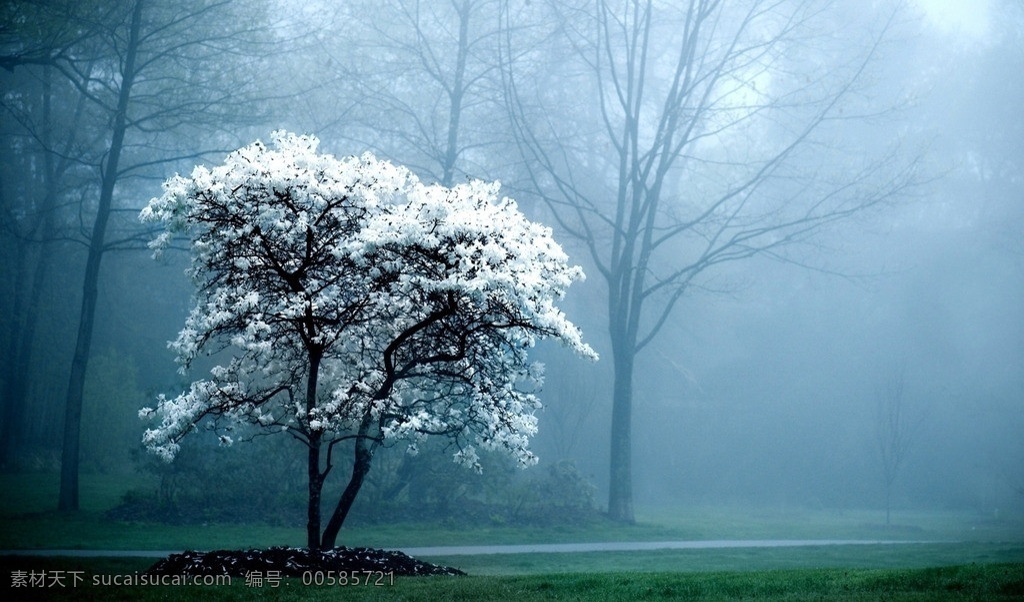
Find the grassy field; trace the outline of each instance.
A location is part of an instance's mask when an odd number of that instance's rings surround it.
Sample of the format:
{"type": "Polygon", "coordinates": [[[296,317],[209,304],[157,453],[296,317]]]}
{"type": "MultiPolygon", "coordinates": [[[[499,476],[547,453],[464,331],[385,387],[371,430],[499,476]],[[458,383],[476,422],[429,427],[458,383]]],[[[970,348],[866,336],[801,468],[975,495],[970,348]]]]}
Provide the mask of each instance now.
{"type": "Polygon", "coordinates": [[[921,569],[819,569],[682,573],[676,572],[633,573],[624,571],[501,576],[442,577],[385,579],[382,585],[334,586],[304,585],[302,579],[285,579],[276,584],[247,582],[244,578],[234,578],[230,585],[116,585],[112,583],[133,582],[147,564],[137,559],[29,559],[0,557],[0,569],[6,574],[21,571],[47,575],[62,574],[63,586],[11,588],[10,593],[20,600],[147,600],[192,599],[238,601],[263,599],[316,601],[337,600],[473,601],[550,600],[554,601],[691,600],[750,600],[770,602],[814,600],[860,601],[865,600],[907,601],[1024,600],[1024,564],[993,564],[921,569]]]}
{"type": "MultiPolygon", "coordinates": [[[[487,528],[459,529],[417,525],[353,528],[343,531],[343,544],[389,547],[539,543],[729,539],[853,539],[926,541],[930,543],[848,546],[481,555],[424,558],[428,561],[460,567],[471,577],[399,579],[387,587],[348,587],[343,591],[345,600],[681,600],[1024,600],[1024,522],[1010,518],[934,512],[898,512],[893,528],[880,525],[877,511],[844,511],[690,507],[643,510],[635,526],[600,522],[586,526],[547,529],[487,528]]],[[[102,513],[117,503],[128,484],[124,478],[100,475],[83,476],[82,511],[65,516],[50,509],[56,496],[56,474],[0,475],[0,549],[167,550],[265,547],[303,544],[303,529],[244,525],[208,525],[180,526],[110,521],[102,513]]],[[[80,571],[85,580],[78,588],[18,588],[17,599],[167,599],[171,598],[316,600],[338,599],[338,588],[303,586],[300,580],[287,580],[278,588],[250,588],[239,578],[230,586],[105,587],[90,585],[94,575],[136,575],[155,561],[151,558],[49,558],[20,556],[0,558],[5,586],[9,586],[14,572],[80,571]]]]}
{"type": "MultiPolygon", "coordinates": [[[[1024,517],[995,517],[959,512],[896,512],[893,526],[881,525],[882,512],[729,507],[639,508],[635,526],[602,521],[582,526],[543,528],[498,527],[465,529],[403,524],[345,528],[341,543],[352,546],[401,547],[614,541],[650,541],[740,539],[840,539],[905,540],[943,542],[1024,542],[1024,517]]],[[[58,485],[57,474],[22,474],[0,474],[0,549],[63,549],[168,550],[265,547],[271,545],[303,545],[305,536],[303,526],[285,527],[242,525],[170,525],[134,522],[113,522],[102,516],[104,511],[115,506],[132,482],[118,475],[82,475],[81,512],[59,515],[54,509],[58,485]]]]}

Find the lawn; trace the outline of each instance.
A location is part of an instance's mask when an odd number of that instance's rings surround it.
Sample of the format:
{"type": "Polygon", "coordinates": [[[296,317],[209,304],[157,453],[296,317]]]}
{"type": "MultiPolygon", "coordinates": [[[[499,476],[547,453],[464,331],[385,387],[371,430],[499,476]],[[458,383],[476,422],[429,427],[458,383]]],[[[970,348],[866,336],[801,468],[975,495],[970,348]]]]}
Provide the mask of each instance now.
{"type": "MultiPolygon", "coordinates": [[[[911,511],[896,513],[894,526],[880,524],[881,512],[714,506],[639,509],[635,526],[602,521],[585,525],[548,528],[522,528],[503,526],[470,529],[404,524],[346,527],[340,540],[344,545],[398,548],[404,547],[507,544],[738,539],[843,539],[997,543],[1024,542],[1024,517],[993,517],[961,512],[911,511]]],[[[278,527],[259,525],[173,525],[107,520],[102,513],[117,504],[125,491],[138,483],[121,475],[83,474],[80,512],[61,515],[54,510],[59,476],[45,473],[0,474],[0,549],[62,549],[167,550],[265,547],[272,545],[303,545],[305,538],[304,526],[278,527]]]]}
{"type": "MultiPolygon", "coordinates": [[[[485,528],[462,529],[423,525],[395,525],[351,528],[343,531],[343,544],[392,547],[540,543],[738,539],[838,539],[911,540],[927,543],[902,544],[609,552],[462,555],[423,558],[428,561],[459,567],[471,575],[464,578],[396,578],[393,586],[344,588],[345,600],[730,600],[1003,600],[1024,599],[1024,524],[1019,520],[950,512],[900,512],[892,528],[879,524],[880,512],[726,507],[644,508],[635,526],[605,522],[549,529],[485,528]]],[[[56,493],[56,475],[40,474],[0,474],[0,549],[161,550],[244,548],[303,544],[303,529],[247,525],[170,525],[111,521],[102,512],[116,504],[131,480],[111,475],[83,475],[82,510],[67,516],[51,510],[56,493]]],[[[80,576],[79,586],[17,589],[18,599],[162,599],[184,597],[227,600],[273,599],[288,600],[338,599],[338,589],[303,585],[300,580],[284,580],[279,587],[251,587],[237,577],[231,586],[93,586],[92,578],[126,576],[129,581],[154,562],[153,558],[90,558],[11,556],[0,559],[6,587],[11,585],[15,575],[80,576]]]]}
{"type": "Polygon", "coordinates": [[[285,579],[274,583],[234,578],[230,585],[132,585],[147,564],[137,559],[0,558],[0,570],[9,575],[41,576],[50,584],[11,588],[17,599],[74,600],[140,600],[193,599],[239,601],[263,599],[317,601],[335,600],[476,601],[580,600],[597,601],[643,600],[743,600],[768,601],[836,600],[843,601],[878,600],[894,601],[1024,600],[1024,564],[991,564],[919,569],[812,569],[759,571],[554,573],[516,576],[431,577],[384,579],[380,585],[315,586],[303,584],[303,579],[285,579]],[[60,586],[53,581],[53,575],[60,575],[60,586]]]}

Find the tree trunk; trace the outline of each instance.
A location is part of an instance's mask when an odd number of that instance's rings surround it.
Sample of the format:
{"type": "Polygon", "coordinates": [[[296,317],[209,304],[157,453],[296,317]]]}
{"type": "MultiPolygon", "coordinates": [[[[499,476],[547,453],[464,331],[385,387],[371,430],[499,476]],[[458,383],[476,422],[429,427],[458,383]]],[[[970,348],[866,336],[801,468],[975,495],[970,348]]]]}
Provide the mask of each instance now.
{"type": "Polygon", "coordinates": [[[891,516],[891,489],[888,485],[886,491],[886,527],[890,526],[891,516]]]}
{"type": "Polygon", "coordinates": [[[608,515],[613,520],[628,523],[635,522],[632,491],[631,437],[632,431],[631,421],[632,411],[632,386],[635,352],[630,345],[621,341],[614,333],[612,341],[614,372],[613,399],[611,426],[611,446],[608,515]]]}
{"type": "Polygon", "coordinates": [[[127,128],[127,113],[135,72],[135,63],[138,53],[143,1],[138,0],[133,8],[128,43],[125,49],[124,65],[116,112],[113,120],[111,142],[103,169],[99,202],[89,245],[78,331],[67,392],[66,401],[58,509],[64,511],[73,511],[79,509],[79,487],[78,483],[81,418],[85,377],[91,350],[101,261],[105,248],[105,234],[111,211],[114,188],[118,178],[119,161],[127,128]]]}
{"type": "MultiPolygon", "coordinates": [[[[374,427],[375,418],[368,407],[362,418],[354,440],[354,461],[350,479],[324,531],[321,541],[323,547],[329,549],[335,547],[338,534],[349,513],[371,467],[374,454],[381,444],[382,440],[381,426],[378,422],[374,427]],[[376,429],[371,437],[371,427],[376,429]]],[[[387,374],[383,382],[373,398],[373,402],[386,400],[391,394],[398,379],[394,369],[394,355],[400,347],[419,331],[451,314],[455,302],[450,298],[447,308],[432,313],[421,321],[407,329],[392,341],[384,351],[387,374]]]]}
{"type": "Polygon", "coordinates": [[[320,511],[323,477],[320,471],[320,461],[321,443],[319,434],[310,436],[308,443],[308,495],[307,518],[307,547],[312,551],[320,550],[320,511]]]}
{"type": "MultiPolygon", "coordinates": [[[[51,244],[44,240],[40,246],[27,301],[21,311],[14,314],[16,341],[11,357],[10,378],[5,387],[5,405],[3,435],[3,457],[0,464],[12,461],[20,447],[28,388],[32,371],[32,354],[36,327],[39,320],[39,306],[42,292],[52,263],[53,252],[51,244]]],[[[52,232],[52,227],[47,227],[44,231],[47,235],[52,232]]]]}
{"type": "Polygon", "coordinates": [[[371,416],[367,414],[360,425],[359,436],[355,441],[354,448],[354,462],[351,477],[323,533],[322,544],[326,550],[335,547],[337,538],[341,528],[350,511],[367,475],[370,471],[374,454],[379,445],[378,441],[367,437],[372,420],[371,416]]]}
{"type": "Polygon", "coordinates": [[[464,82],[469,42],[468,35],[468,30],[471,8],[466,3],[455,8],[459,16],[459,36],[454,79],[449,94],[449,120],[447,133],[448,137],[445,153],[443,157],[441,185],[452,186],[455,168],[459,155],[458,140],[463,99],[465,88],[464,82]]]}
{"type": "MultiPolygon", "coordinates": [[[[320,532],[321,516],[320,512],[322,488],[325,476],[320,469],[321,433],[311,431],[308,440],[308,462],[307,466],[308,484],[307,531],[307,547],[313,551],[319,551],[321,547],[320,532]]],[[[307,382],[306,401],[307,417],[316,406],[316,397],[319,369],[322,357],[319,353],[310,353],[310,371],[307,382]]]]}
{"type": "Polygon", "coordinates": [[[32,365],[32,353],[36,327],[39,320],[40,298],[52,264],[53,249],[49,239],[53,236],[59,179],[66,165],[64,160],[58,172],[52,147],[52,70],[47,65],[43,70],[43,108],[41,140],[43,148],[43,183],[45,192],[37,223],[30,229],[30,237],[40,241],[30,286],[24,287],[27,260],[26,245],[19,245],[16,262],[18,273],[14,307],[11,318],[12,330],[4,392],[4,414],[0,452],[0,466],[5,466],[12,462],[22,444],[23,418],[32,365]]]}
{"type": "MultiPolygon", "coordinates": [[[[633,260],[638,242],[635,232],[618,240],[613,251],[615,267],[608,278],[609,290],[609,329],[614,373],[612,419],[610,445],[610,469],[608,515],[613,520],[629,524],[635,523],[633,503],[632,470],[632,404],[634,368],[637,351],[637,336],[640,310],[642,306],[643,274],[647,266],[645,260],[638,269],[633,265],[641,260],[633,260]]],[[[627,193],[624,189],[620,191],[620,206],[626,206],[627,193]]]]}
{"type": "Polygon", "coordinates": [[[15,281],[14,302],[10,317],[11,329],[6,352],[10,359],[4,365],[3,412],[2,430],[0,430],[0,466],[7,467],[13,460],[21,443],[21,428],[24,407],[23,403],[26,384],[26,367],[22,353],[24,336],[22,327],[24,308],[24,282],[27,278],[25,264],[27,260],[24,246],[19,246],[14,258],[8,258],[13,264],[13,269],[17,274],[15,281]]]}

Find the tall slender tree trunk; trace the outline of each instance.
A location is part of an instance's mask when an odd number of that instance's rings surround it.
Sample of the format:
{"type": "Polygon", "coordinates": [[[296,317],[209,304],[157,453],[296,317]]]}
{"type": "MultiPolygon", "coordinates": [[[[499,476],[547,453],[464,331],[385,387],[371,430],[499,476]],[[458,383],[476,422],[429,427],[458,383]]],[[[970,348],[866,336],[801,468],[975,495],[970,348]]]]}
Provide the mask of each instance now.
{"type": "Polygon", "coordinates": [[[38,219],[30,231],[30,237],[40,241],[30,284],[26,285],[28,256],[26,244],[19,245],[16,263],[19,274],[17,280],[20,284],[17,288],[11,322],[13,326],[8,352],[8,376],[5,380],[4,393],[4,414],[0,452],[0,465],[6,465],[12,461],[22,443],[23,419],[32,364],[32,350],[39,317],[39,303],[52,261],[53,251],[49,239],[53,233],[60,175],[66,166],[66,161],[59,171],[55,164],[52,143],[52,69],[48,66],[43,68],[42,129],[40,137],[43,148],[43,177],[44,197],[38,209],[38,219]]]}
{"type": "Polygon", "coordinates": [[[111,212],[114,190],[118,177],[119,163],[127,127],[127,111],[131,97],[131,91],[135,76],[135,65],[139,47],[143,0],[137,0],[133,8],[128,41],[124,51],[124,62],[116,112],[113,117],[111,141],[105,162],[102,166],[101,187],[98,208],[89,242],[78,330],[67,391],[58,508],[63,511],[73,511],[79,509],[79,464],[81,419],[85,379],[90,356],[95,317],[101,262],[105,248],[105,234],[111,212]]]}
{"type": "Polygon", "coordinates": [[[13,461],[21,444],[21,429],[24,412],[24,394],[27,378],[25,357],[21,354],[24,347],[25,332],[24,323],[26,318],[25,299],[26,293],[24,284],[27,279],[27,251],[25,245],[21,243],[16,250],[13,258],[7,258],[16,274],[14,278],[13,305],[11,309],[10,322],[11,326],[5,352],[8,359],[4,366],[3,409],[2,427],[0,427],[0,466],[6,466],[13,461]]]}
{"type": "Polygon", "coordinates": [[[886,490],[885,494],[886,500],[885,504],[886,506],[886,527],[890,526],[891,520],[891,484],[886,484],[886,490]]]}
{"type": "MultiPolygon", "coordinates": [[[[640,313],[643,302],[643,275],[646,270],[646,252],[638,239],[640,235],[638,215],[635,210],[636,202],[631,203],[627,184],[620,183],[618,198],[620,213],[617,221],[622,225],[622,234],[617,236],[612,249],[612,268],[607,274],[609,289],[609,329],[614,373],[612,418],[610,444],[609,487],[608,515],[613,520],[630,524],[635,522],[632,479],[632,417],[633,383],[640,313]]],[[[622,174],[628,173],[628,166],[625,162],[619,167],[622,174]]],[[[625,182],[626,176],[621,175],[620,182],[625,182]]]]}
{"type": "Polygon", "coordinates": [[[465,91],[465,78],[466,64],[469,46],[468,31],[471,8],[464,2],[461,6],[457,6],[456,10],[459,15],[459,34],[458,49],[454,79],[449,92],[449,120],[447,132],[448,136],[442,167],[442,185],[451,186],[454,178],[455,166],[459,157],[458,138],[460,131],[460,124],[463,99],[465,91]]]}
{"type": "Polygon", "coordinates": [[[613,398],[610,445],[611,445],[608,514],[611,519],[622,522],[631,523],[635,521],[633,502],[632,473],[632,401],[635,352],[625,334],[612,326],[612,356],[614,372],[613,398]]]}
{"type": "MultiPolygon", "coordinates": [[[[32,354],[36,328],[39,320],[39,306],[45,284],[53,258],[53,250],[51,244],[44,240],[40,244],[27,299],[20,313],[15,313],[17,340],[11,358],[10,380],[5,384],[5,414],[3,432],[3,459],[1,463],[11,461],[22,443],[23,424],[30,377],[33,373],[32,366],[32,354]]],[[[43,228],[45,233],[52,233],[52,217],[44,220],[49,224],[43,228]]]]}
{"type": "MultiPolygon", "coordinates": [[[[641,312],[644,300],[644,280],[650,256],[651,234],[653,230],[652,216],[656,209],[656,199],[650,203],[644,225],[644,212],[636,210],[643,204],[634,197],[638,192],[630,190],[630,163],[624,160],[620,165],[620,180],[617,223],[621,224],[621,234],[617,235],[612,250],[611,270],[607,274],[609,289],[609,331],[612,350],[614,371],[608,514],[611,519],[626,523],[635,523],[632,478],[632,416],[633,382],[641,312]]],[[[624,138],[628,139],[636,127],[629,127],[624,138]]]]}

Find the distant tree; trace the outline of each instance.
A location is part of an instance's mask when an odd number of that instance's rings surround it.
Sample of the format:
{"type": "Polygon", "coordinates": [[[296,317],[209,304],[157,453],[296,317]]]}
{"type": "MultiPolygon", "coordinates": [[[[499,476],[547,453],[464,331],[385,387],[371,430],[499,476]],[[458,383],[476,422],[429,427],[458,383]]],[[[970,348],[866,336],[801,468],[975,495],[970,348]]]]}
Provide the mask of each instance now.
{"type": "Polygon", "coordinates": [[[490,161],[498,144],[510,142],[505,121],[497,50],[502,32],[499,0],[453,0],[433,3],[420,0],[360,0],[333,5],[329,19],[337,31],[325,44],[331,66],[325,78],[332,83],[336,77],[341,86],[321,86],[330,98],[325,101],[338,103],[322,122],[332,125],[332,134],[355,140],[359,144],[400,160],[418,173],[447,186],[467,176],[499,170],[498,162],[490,161]]]}
{"type": "Polygon", "coordinates": [[[1007,73],[1017,73],[1024,69],[1024,4],[1007,0],[998,0],[990,9],[992,15],[1000,15],[992,24],[992,31],[983,44],[947,49],[944,59],[946,76],[933,75],[940,90],[935,96],[942,101],[935,114],[946,120],[952,109],[958,117],[950,125],[956,130],[948,132],[945,148],[941,149],[958,168],[959,180],[950,183],[958,195],[978,198],[977,202],[967,205],[973,213],[964,217],[986,230],[976,238],[1017,259],[1015,274],[1017,280],[1024,271],[1024,204],[1020,200],[1024,195],[1024,120],[1019,118],[1020,99],[1024,99],[1024,78],[1006,77],[1007,73]]]}
{"type": "Polygon", "coordinates": [[[611,442],[608,512],[614,520],[633,522],[632,448],[633,384],[639,354],[656,338],[686,293],[702,287],[702,278],[719,265],[761,256],[807,266],[800,253],[824,229],[891,201],[914,180],[913,163],[899,159],[897,143],[868,151],[841,148],[840,124],[881,116],[886,108],[864,103],[863,82],[897,13],[883,10],[877,23],[848,29],[847,16],[832,12],[842,4],[816,0],[728,2],[717,0],[659,2],[652,0],[580,0],[548,3],[553,31],[546,36],[509,30],[504,74],[510,112],[534,189],[560,225],[589,251],[589,258],[607,286],[607,318],[613,366],[611,442]],[[868,31],[862,40],[843,37],[868,31]]]}
{"type": "Polygon", "coordinates": [[[188,391],[142,412],[162,421],[143,436],[148,448],[170,461],[181,439],[205,418],[224,444],[232,442],[230,432],[241,422],[261,432],[287,433],[307,447],[308,505],[307,544],[311,549],[332,548],[380,446],[405,439],[414,453],[417,442],[430,435],[448,438],[458,449],[453,458],[464,465],[477,466],[477,448],[505,450],[526,466],[536,461],[526,445],[536,429],[537,400],[530,390],[539,375],[527,361],[527,351],[538,338],[553,337],[583,355],[594,354],[554,303],[583,271],[570,265],[548,229],[526,220],[510,199],[497,199],[497,185],[475,181],[451,187],[422,185],[409,171],[366,155],[342,159],[316,153],[317,139],[276,133],[272,149],[258,142],[229,155],[224,165],[168,180],[164,196],[149,202],[142,219],[164,223],[169,230],[154,243],[158,249],[178,233],[190,237],[198,299],[174,346],[185,371],[202,352],[224,358],[207,379],[194,382],[188,391]],[[336,464],[340,448],[351,452],[349,481],[321,533],[322,484],[336,464]]]}
{"type": "Polygon", "coordinates": [[[885,499],[886,525],[890,525],[891,517],[891,503],[893,487],[906,460],[912,440],[912,423],[905,400],[905,371],[901,368],[892,374],[889,379],[878,387],[876,395],[877,400],[876,419],[876,439],[882,473],[885,499]]]}
{"type": "MultiPolygon", "coordinates": [[[[468,178],[500,179],[506,186],[514,180],[518,162],[508,160],[516,155],[508,127],[501,89],[498,50],[503,28],[500,13],[503,0],[444,0],[436,3],[419,0],[351,0],[343,3],[325,2],[302,21],[303,38],[319,37],[302,74],[311,93],[304,95],[307,118],[320,137],[370,151],[403,164],[422,177],[449,187],[468,178]]],[[[423,456],[400,455],[400,473],[423,479],[432,462],[423,456]]],[[[530,205],[521,208],[530,215],[530,205]]]]}
{"type": "Polygon", "coordinates": [[[0,238],[9,245],[5,250],[4,270],[9,278],[3,313],[6,327],[3,334],[6,360],[0,374],[3,385],[0,394],[0,465],[7,465],[29,442],[25,438],[26,397],[33,374],[35,338],[51,269],[59,253],[55,243],[60,237],[59,206],[74,202],[68,193],[83,180],[68,177],[83,159],[87,99],[55,67],[57,57],[70,53],[75,46],[90,42],[97,29],[80,23],[95,7],[86,2],[65,5],[28,0],[17,5],[9,4],[0,13],[0,65],[5,69],[0,86],[7,91],[0,99],[0,135],[4,156],[0,176],[0,238]]]}
{"type": "Polygon", "coordinates": [[[551,372],[560,374],[558,381],[546,388],[548,400],[545,404],[544,414],[550,425],[550,435],[549,440],[556,461],[566,461],[575,460],[574,454],[585,433],[585,428],[597,405],[599,386],[593,375],[573,368],[563,358],[558,358],[551,372]]]}
{"type": "MultiPolygon", "coordinates": [[[[9,465],[27,442],[25,435],[26,397],[34,370],[34,346],[37,328],[45,311],[43,307],[44,292],[58,255],[59,207],[71,187],[67,175],[81,157],[76,153],[85,99],[76,93],[48,66],[42,66],[36,75],[37,85],[28,84],[24,78],[11,88],[12,92],[0,104],[12,126],[1,133],[5,143],[5,172],[0,178],[0,235],[8,245],[3,268],[10,279],[4,314],[6,321],[4,348],[7,359],[0,373],[3,384],[0,396],[0,465],[9,465]]],[[[7,77],[16,80],[24,73],[7,77]]]]}
{"type": "MultiPolygon", "coordinates": [[[[69,129],[58,132],[49,121],[24,122],[23,134],[41,146],[40,152],[52,163],[45,170],[55,190],[62,170],[58,163],[70,158],[78,170],[90,172],[80,186],[75,231],[63,235],[82,243],[86,250],[80,307],[65,395],[59,509],[78,509],[78,481],[83,395],[97,314],[102,260],[106,251],[141,246],[137,223],[119,233],[127,208],[119,206],[120,194],[129,184],[152,174],[153,167],[204,155],[203,141],[212,139],[228,124],[251,120],[261,112],[255,99],[258,39],[269,34],[256,3],[221,0],[133,0],[113,3],[88,0],[31,0],[6,5],[1,13],[6,25],[0,37],[0,66],[9,70],[40,69],[82,99],[85,106],[69,129]]],[[[15,408],[24,401],[21,384],[5,403],[15,408]]],[[[30,345],[29,329],[18,334],[19,345],[30,345]]]]}

